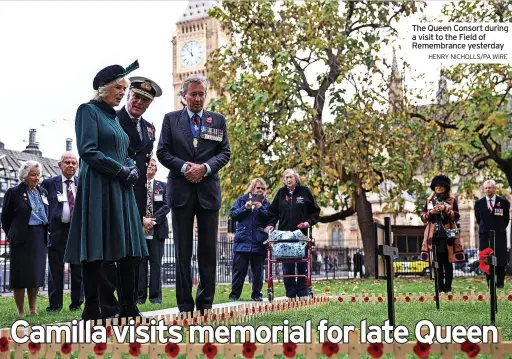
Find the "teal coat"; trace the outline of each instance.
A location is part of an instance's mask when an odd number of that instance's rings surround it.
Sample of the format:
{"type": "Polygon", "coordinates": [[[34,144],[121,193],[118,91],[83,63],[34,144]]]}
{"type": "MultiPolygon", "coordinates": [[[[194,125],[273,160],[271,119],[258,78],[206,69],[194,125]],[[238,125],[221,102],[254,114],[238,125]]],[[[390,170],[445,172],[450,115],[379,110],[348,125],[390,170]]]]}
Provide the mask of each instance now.
{"type": "Polygon", "coordinates": [[[74,209],[64,261],[74,264],[79,264],[84,261],[92,262],[96,260],[115,261],[127,256],[147,256],[148,252],[145,238],[134,195],[133,188],[127,189],[117,177],[122,165],[132,166],[133,162],[128,156],[129,139],[119,123],[114,109],[105,103],[91,102],[80,105],[76,113],[75,129],[80,160],[79,180],[77,189],[74,209]]]}

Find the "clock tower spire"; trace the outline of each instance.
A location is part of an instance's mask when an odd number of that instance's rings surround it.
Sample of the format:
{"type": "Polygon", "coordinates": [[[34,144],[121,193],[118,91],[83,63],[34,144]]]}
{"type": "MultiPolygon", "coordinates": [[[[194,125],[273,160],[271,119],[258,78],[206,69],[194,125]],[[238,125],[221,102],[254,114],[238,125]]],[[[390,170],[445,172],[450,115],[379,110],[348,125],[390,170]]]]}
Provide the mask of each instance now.
{"type": "MultiPolygon", "coordinates": [[[[189,0],[184,12],[176,24],[177,28],[172,40],[173,50],[173,75],[174,97],[174,110],[178,110],[184,107],[180,94],[184,80],[191,74],[195,73],[207,77],[206,68],[206,62],[211,52],[217,49],[226,40],[220,28],[218,21],[209,17],[208,12],[210,9],[218,4],[218,0],[189,0]]],[[[207,101],[217,96],[214,92],[208,89],[208,96],[207,101]]]]}

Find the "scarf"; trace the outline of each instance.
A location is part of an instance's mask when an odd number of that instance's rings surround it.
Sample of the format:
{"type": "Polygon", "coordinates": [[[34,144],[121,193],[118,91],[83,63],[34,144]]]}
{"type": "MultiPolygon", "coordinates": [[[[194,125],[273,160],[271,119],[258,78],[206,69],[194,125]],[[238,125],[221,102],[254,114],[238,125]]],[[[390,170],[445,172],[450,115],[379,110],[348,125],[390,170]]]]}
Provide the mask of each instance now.
{"type": "Polygon", "coordinates": [[[100,101],[92,100],[88,102],[88,104],[92,104],[98,107],[109,117],[113,119],[116,117],[116,110],[110,105],[103,101],[100,101]]]}

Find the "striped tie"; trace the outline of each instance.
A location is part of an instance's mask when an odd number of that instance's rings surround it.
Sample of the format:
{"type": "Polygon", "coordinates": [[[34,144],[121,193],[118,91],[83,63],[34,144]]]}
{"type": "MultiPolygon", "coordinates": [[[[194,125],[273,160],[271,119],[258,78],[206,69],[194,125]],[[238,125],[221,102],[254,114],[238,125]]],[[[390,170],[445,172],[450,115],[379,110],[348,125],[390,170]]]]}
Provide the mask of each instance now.
{"type": "Polygon", "coordinates": [[[70,218],[72,218],[74,208],[75,200],[71,186],[72,180],[66,180],[65,182],[67,186],[67,197],[69,206],[70,214],[70,218]]]}

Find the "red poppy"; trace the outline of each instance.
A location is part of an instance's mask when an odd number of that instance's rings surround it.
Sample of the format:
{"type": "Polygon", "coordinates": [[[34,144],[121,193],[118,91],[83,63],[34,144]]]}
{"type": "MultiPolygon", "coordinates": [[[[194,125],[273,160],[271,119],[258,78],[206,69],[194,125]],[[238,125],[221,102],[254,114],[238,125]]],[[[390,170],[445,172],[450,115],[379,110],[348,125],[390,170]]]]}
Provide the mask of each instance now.
{"type": "Polygon", "coordinates": [[[105,343],[97,343],[97,345],[96,343],[93,350],[96,355],[103,355],[107,348],[107,344],[105,343]]]}
{"type": "Polygon", "coordinates": [[[188,327],[188,321],[189,320],[185,319],[184,318],[183,325],[185,328],[188,327]]]}
{"type": "Polygon", "coordinates": [[[193,320],[193,325],[197,325],[198,320],[197,317],[194,317],[193,320]]]}
{"type": "Polygon", "coordinates": [[[472,343],[467,340],[465,342],[461,344],[461,350],[466,353],[467,357],[470,358],[476,358],[480,351],[480,347],[478,344],[472,343]]]}
{"type": "Polygon", "coordinates": [[[410,302],[410,297],[408,296],[406,296],[405,299],[406,302],[410,302]]]}
{"type": "Polygon", "coordinates": [[[420,302],[424,302],[424,297],[422,296],[420,296],[419,299],[420,302]]]}
{"type": "Polygon", "coordinates": [[[178,345],[174,343],[167,343],[165,347],[165,354],[170,357],[173,358],[177,357],[178,355],[180,350],[178,345]]]}
{"type": "Polygon", "coordinates": [[[255,354],[256,348],[256,344],[247,342],[243,344],[243,353],[242,353],[245,358],[253,358],[255,354]]]}
{"type": "Polygon", "coordinates": [[[341,297],[342,296],[338,297],[338,300],[340,303],[343,302],[343,298],[341,297]]]}
{"type": "Polygon", "coordinates": [[[225,321],[226,317],[225,318],[225,313],[222,313],[221,316],[221,320],[224,321],[225,321]]]}
{"type": "Polygon", "coordinates": [[[434,295],[433,298],[434,302],[435,301],[437,300],[437,296],[434,295]]]}
{"type": "Polygon", "coordinates": [[[206,316],[204,316],[203,321],[203,323],[206,323],[204,324],[208,323],[208,317],[206,316]]]}
{"type": "Polygon", "coordinates": [[[176,320],[177,319],[173,320],[173,326],[174,326],[178,325],[178,321],[176,320]]]}
{"type": "Polygon", "coordinates": [[[107,326],[106,328],[106,332],[107,338],[110,338],[112,335],[112,328],[111,326],[107,326]]]}
{"type": "Polygon", "coordinates": [[[72,344],[70,343],[63,343],[61,346],[60,354],[69,354],[71,352],[72,348],[72,344]]]}
{"type": "Polygon", "coordinates": [[[396,296],[395,298],[394,296],[394,302],[398,301],[397,300],[396,296]]]}
{"type": "Polygon", "coordinates": [[[274,306],[273,303],[270,307],[270,310],[273,311],[274,310],[274,306]]]}
{"type": "Polygon", "coordinates": [[[378,298],[378,302],[380,303],[383,302],[383,298],[379,296],[378,298]]]}
{"type": "Polygon", "coordinates": [[[129,353],[130,355],[138,357],[140,355],[141,349],[141,344],[139,343],[130,343],[129,346],[129,353]]]}
{"type": "Polygon", "coordinates": [[[429,356],[431,348],[430,344],[417,342],[413,349],[414,354],[417,356],[421,359],[427,359],[429,356]]]}
{"type": "Polygon", "coordinates": [[[203,347],[203,354],[209,359],[214,359],[217,354],[217,347],[214,345],[210,343],[206,343],[203,347]]]}
{"type": "Polygon", "coordinates": [[[466,295],[463,295],[463,300],[466,301],[470,298],[466,295]]]}
{"type": "Polygon", "coordinates": [[[1,337],[0,340],[0,352],[4,352],[9,350],[9,341],[7,337],[1,337]]]}
{"type": "Polygon", "coordinates": [[[245,313],[247,315],[249,315],[249,308],[246,308],[245,313]]]}
{"type": "Polygon", "coordinates": [[[483,301],[483,295],[479,295],[478,297],[478,301],[483,301]]]}
{"type": "Polygon", "coordinates": [[[351,299],[352,304],[353,303],[356,302],[356,298],[353,296],[351,299]]]}
{"type": "Polygon", "coordinates": [[[511,301],[512,301],[512,295],[508,295],[508,300],[511,301]]]}
{"type": "Polygon", "coordinates": [[[217,315],[215,314],[213,314],[212,320],[215,321],[217,320],[217,315]]]}
{"type": "Polygon", "coordinates": [[[290,358],[295,357],[297,345],[294,343],[284,343],[283,346],[283,355],[290,358]]]}
{"type": "Polygon", "coordinates": [[[28,348],[31,353],[35,353],[39,351],[41,347],[41,345],[42,344],[38,343],[29,342],[28,347],[28,348]]]}
{"type": "Polygon", "coordinates": [[[364,302],[368,302],[369,301],[369,297],[365,297],[364,300],[364,302]]]}
{"type": "Polygon", "coordinates": [[[322,349],[323,353],[328,357],[330,357],[334,354],[337,354],[339,350],[339,345],[336,343],[325,342],[324,344],[323,342],[322,349]]]}
{"type": "Polygon", "coordinates": [[[453,295],[449,294],[448,297],[449,300],[452,300],[453,299],[453,295]]]}
{"type": "Polygon", "coordinates": [[[367,350],[368,354],[373,358],[381,358],[383,354],[383,344],[381,343],[376,343],[374,344],[370,344],[367,350]]]}

